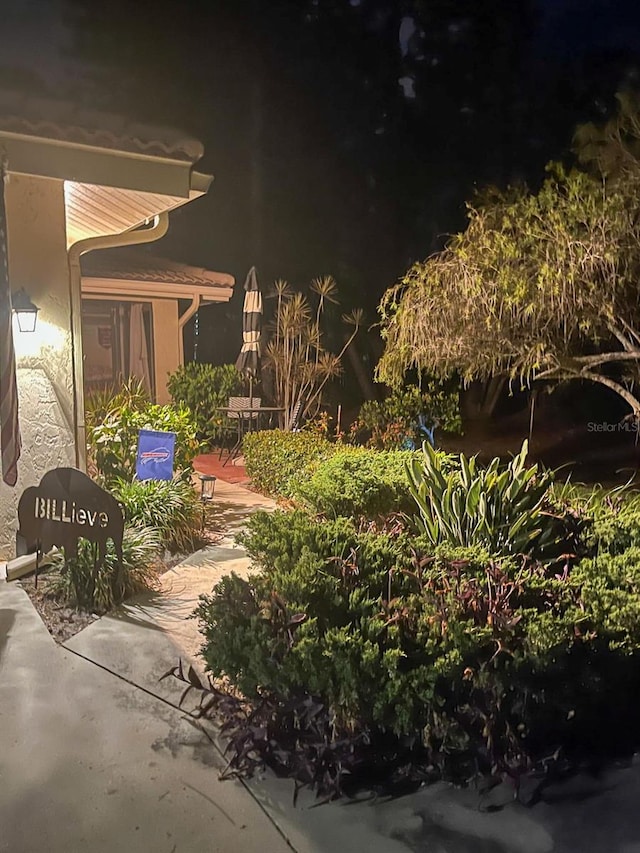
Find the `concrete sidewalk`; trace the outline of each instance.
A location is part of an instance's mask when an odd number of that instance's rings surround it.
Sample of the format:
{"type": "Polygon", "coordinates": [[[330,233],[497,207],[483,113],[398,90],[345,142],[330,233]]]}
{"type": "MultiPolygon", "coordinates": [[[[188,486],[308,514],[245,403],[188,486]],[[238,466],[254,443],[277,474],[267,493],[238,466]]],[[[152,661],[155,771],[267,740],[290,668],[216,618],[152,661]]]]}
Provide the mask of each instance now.
{"type": "MultiPolygon", "coordinates": [[[[210,739],[180,712],[163,701],[55,644],[24,591],[15,584],[1,583],[0,588],[0,850],[9,853],[82,853],[131,853],[195,851],[276,851],[282,853],[292,850],[245,787],[236,781],[219,782],[218,771],[225,763],[210,739]]],[[[137,656],[135,645],[129,650],[132,657],[137,656]]]]}
{"type": "MultiPolygon", "coordinates": [[[[230,538],[221,545],[198,553],[162,578],[163,595],[144,596],[91,625],[61,648],[53,641],[25,592],[15,583],[0,583],[0,850],[15,853],[80,853],[208,851],[288,851],[292,850],[243,783],[217,779],[226,762],[213,740],[176,707],[181,690],[175,679],[159,682],[159,676],[181,658],[194,656],[200,644],[196,621],[187,619],[202,592],[209,592],[221,575],[229,570],[247,572],[248,560],[230,538]]],[[[219,522],[233,532],[254,509],[273,507],[272,502],[220,481],[217,486],[219,522]]]]}

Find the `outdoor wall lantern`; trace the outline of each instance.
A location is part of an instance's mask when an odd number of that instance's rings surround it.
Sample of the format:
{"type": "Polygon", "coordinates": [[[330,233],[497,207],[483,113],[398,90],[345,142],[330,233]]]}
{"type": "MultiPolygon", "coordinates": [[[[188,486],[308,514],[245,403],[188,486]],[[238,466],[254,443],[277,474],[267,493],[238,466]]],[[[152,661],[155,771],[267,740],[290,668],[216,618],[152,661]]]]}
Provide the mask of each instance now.
{"type": "Polygon", "coordinates": [[[206,505],[213,500],[216,477],[212,475],[202,474],[198,474],[201,484],[201,491],[200,498],[202,505],[202,528],[204,528],[206,505]]]}
{"type": "Polygon", "coordinates": [[[11,306],[17,318],[18,327],[21,332],[34,332],[36,327],[37,316],[39,309],[31,300],[22,287],[18,292],[12,295],[11,306]]]}

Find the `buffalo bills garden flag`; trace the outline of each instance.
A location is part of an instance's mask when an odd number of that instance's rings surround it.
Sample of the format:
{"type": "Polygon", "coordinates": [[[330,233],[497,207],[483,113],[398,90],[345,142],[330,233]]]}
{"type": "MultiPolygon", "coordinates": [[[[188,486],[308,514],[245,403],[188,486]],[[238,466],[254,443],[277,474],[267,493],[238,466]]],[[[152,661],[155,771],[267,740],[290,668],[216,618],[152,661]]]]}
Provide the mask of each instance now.
{"type": "Polygon", "coordinates": [[[176,433],[147,430],[139,430],[138,449],[136,463],[136,477],[140,480],[173,480],[173,469],[176,433]]]}

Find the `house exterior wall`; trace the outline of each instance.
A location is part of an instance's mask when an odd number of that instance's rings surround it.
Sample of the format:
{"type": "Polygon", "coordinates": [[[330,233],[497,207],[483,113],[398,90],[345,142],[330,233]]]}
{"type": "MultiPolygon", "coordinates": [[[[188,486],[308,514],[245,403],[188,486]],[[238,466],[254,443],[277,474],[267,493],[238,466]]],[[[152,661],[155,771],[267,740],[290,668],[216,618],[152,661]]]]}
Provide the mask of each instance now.
{"type": "Polygon", "coordinates": [[[25,487],[37,484],[45,472],[57,466],[75,466],[73,375],[70,317],[69,275],[66,241],[63,182],[59,180],[12,174],[5,191],[7,217],[9,272],[12,291],[23,287],[40,310],[35,333],[20,333],[14,325],[22,446],[18,483],[13,489],[0,482],[0,560],[14,557],[18,501],[25,487]]]}
{"type": "Polygon", "coordinates": [[[171,398],[167,388],[168,375],[178,369],[182,359],[182,344],[177,300],[158,299],[151,300],[153,320],[153,342],[156,400],[160,404],[171,402],[171,398]]]}

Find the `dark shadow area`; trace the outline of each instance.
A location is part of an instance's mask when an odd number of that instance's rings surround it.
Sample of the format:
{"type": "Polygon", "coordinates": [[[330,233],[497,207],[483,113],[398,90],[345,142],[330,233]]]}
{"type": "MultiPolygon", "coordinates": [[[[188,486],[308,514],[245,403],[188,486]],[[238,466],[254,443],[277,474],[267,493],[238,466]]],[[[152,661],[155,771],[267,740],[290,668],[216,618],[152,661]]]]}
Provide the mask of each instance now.
{"type": "Polygon", "coordinates": [[[481,461],[486,462],[496,456],[507,458],[518,451],[525,439],[529,439],[530,458],[548,467],[562,469],[563,476],[571,476],[572,481],[616,485],[635,479],[640,469],[640,446],[637,426],[626,419],[628,410],[617,395],[588,383],[575,382],[560,386],[551,392],[547,388],[534,395],[528,390],[503,393],[492,418],[475,419],[467,418],[463,421],[464,434],[459,436],[436,434],[436,442],[439,447],[450,452],[478,455],[481,461]]]}

